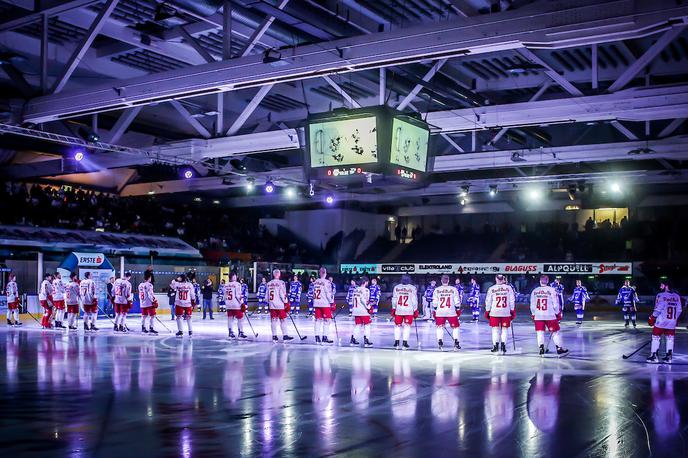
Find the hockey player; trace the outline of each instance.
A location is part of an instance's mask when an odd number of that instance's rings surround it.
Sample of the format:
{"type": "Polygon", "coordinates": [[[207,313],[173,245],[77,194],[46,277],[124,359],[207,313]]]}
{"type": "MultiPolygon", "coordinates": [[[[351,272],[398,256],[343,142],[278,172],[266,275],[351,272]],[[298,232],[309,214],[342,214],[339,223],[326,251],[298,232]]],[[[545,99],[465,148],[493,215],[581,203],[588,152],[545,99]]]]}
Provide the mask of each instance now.
{"type": "Polygon", "coordinates": [[[171,285],[176,290],[175,313],[178,331],[175,335],[180,338],[183,336],[182,325],[182,320],[186,321],[189,336],[192,336],[192,327],[191,320],[193,309],[196,306],[197,302],[194,285],[182,274],[179,276],[177,281],[173,281],[171,285]]]}
{"type": "Polygon", "coordinates": [[[244,314],[246,311],[246,302],[243,291],[244,284],[236,281],[237,277],[237,273],[230,273],[230,280],[225,286],[225,294],[227,310],[228,324],[228,338],[231,339],[235,338],[235,334],[233,332],[233,325],[235,318],[237,322],[238,336],[243,339],[247,338],[243,331],[244,314]]]}
{"type": "Polygon", "coordinates": [[[410,276],[404,274],[401,279],[401,284],[396,285],[393,290],[391,314],[395,322],[394,335],[395,340],[394,345],[394,349],[400,349],[399,343],[401,338],[403,351],[409,348],[408,342],[410,335],[410,330],[413,323],[413,319],[418,317],[418,301],[417,290],[415,286],[411,284],[410,276]]]}
{"type": "Polygon", "coordinates": [[[51,321],[53,310],[53,291],[54,291],[52,283],[53,277],[51,273],[46,273],[39,289],[39,303],[44,309],[44,313],[41,322],[41,324],[44,329],[48,329],[52,328],[51,321]]]}
{"type": "Polygon", "coordinates": [[[95,284],[91,277],[91,272],[84,272],[84,278],[80,283],[80,293],[82,300],[82,304],[84,312],[84,331],[97,331],[96,322],[98,313],[98,309],[95,284]]]}
{"type": "Polygon", "coordinates": [[[222,312],[226,311],[226,306],[225,293],[226,283],[224,279],[222,279],[219,284],[217,293],[218,301],[218,312],[222,312]]]}
{"type": "Polygon", "coordinates": [[[626,328],[629,328],[629,317],[634,329],[636,328],[636,315],[637,309],[636,305],[639,301],[636,291],[630,284],[630,280],[626,279],[623,286],[619,290],[615,304],[618,306],[621,305],[626,328]]]}
{"type": "Polygon", "coordinates": [[[573,303],[574,309],[576,313],[576,324],[581,325],[583,320],[586,302],[590,300],[590,297],[586,288],[582,286],[582,282],[579,278],[576,281],[576,286],[574,289],[572,294],[568,300],[573,303]]]}
{"type": "Polygon", "coordinates": [[[334,298],[334,286],[332,282],[326,278],[328,273],[325,268],[321,267],[319,271],[320,278],[316,280],[312,283],[313,287],[313,305],[315,312],[315,321],[314,330],[316,343],[334,343],[328,337],[330,324],[334,310],[336,310],[336,306],[334,298]]]}
{"type": "Polygon", "coordinates": [[[682,312],[681,299],[679,295],[671,290],[670,284],[668,280],[663,280],[660,285],[661,292],[656,296],[654,309],[648,320],[648,324],[653,327],[651,345],[651,352],[650,357],[645,360],[649,363],[655,363],[659,362],[657,353],[660,345],[661,337],[665,335],[666,343],[666,351],[665,356],[661,361],[662,363],[671,364],[672,360],[676,324],[682,312]]]}
{"type": "Polygon", "coordinates": [[[439,349],[443,350],[443,333],[447,322],[452,327],[452,337],[454,340],[454,349],[458,350],[461,348],[459,344],[460,332],[459,325],[459,317],[461,313],[460,308],[461,306],[459,293],[455,286],[449,286],[449,275],[442,275],[441,280],[441,285],[434,289],[432,305],[434,310],[436,329],[436,335],[439,349]]]}
{"type": "Polygon", "coordinates": [[[347,299],[345,299],[349,309],[349,316],[351,317],[353,313],[353,294],[357,286],[355,279],[351,279],[350,284],[347,291],[346,298],[347,299]]]}
{"type": "Polygon", "coordinates": [[[559,302],[560,310],[563,315],[564,307],[564,286],[561,282],[561,278],[556,276],[555,280],[549,285],[556,291],[558,300],[559,302]]]}
{"type": "Polygon", "coordinates": [[[257,292],[257,301],[258,299],[257,313],[259,314],[263,311],[268,314],[268,303],[266,299],[267,293],[267,281],[265,277],[262,277],[261,283],[258,287],[257,292]]]}
{"type": "Polygon", "coordinates": [[[455,283],[454,287],[456,288],[458,295],[459,299],[458,300],[458,304],[457,304],[459,308],[462,306],[464,294],[464,288],[460,278],[458,277],[455,279],[455,283]]]}
{"type": "Polygon", "coordinates": [[[480,310],[480,286],[477,281],[475,277],[471,277],[470,284],[470,289],[469,294],[467,300],[467,305],[471,306],[472,320],[474,322],[478,322],[479,318],[480,310]]]}
{"type": "Polygon", "coordinates": [[[311,317],[314,313],[314,304],[313,306],[314,298],[314,286],[315,278],[311,276],[309,280],[309,286],[307,292],[308,310],[307,317],[311,317]]]}
{"type": "Polygon", "coordinates": [[[429,285],[426,288],[424,296],[426,303],[424,310],[424,314],[423,318],[428,321],[433,319],[433,294],[436,287],[436,280],[431,280],[429,285]]]}
{"type": "Polygon", "coordinates": [[[491,328],[493,345],[491,352],[496,353],[500,351],[506,354],[507,331],[516,315],[515,308],[515,299],[513,289],[506,284],[506,277],[500,274],[495,277],[497,283],[488,289],[485,300],[485,317],[488,321],[491,328]]]}
{"type": "Polygon", "coordinates": [[[18,287],[16,281],[16,273],[10,272],[8,280],[9,280],[6,286],[7,310],[7,322],[8,326],[21,326],[22,324],[19,320],[19,296],[18,287]],[[14,317],[14,324],[12,321],[12,317],[14,317]]]}
{"type": "Polygon", "coordinates": [[[371,319],[370,315],[372,308],[370,300],[370,291],[368,288],[368,278],[364,276],[360,278],[357,286],[352,293],[352,313],[354,317],[354,329],[350,341],[351,345],[360,345],[355,336],[363,333],[364,343],[365,346],[373,346],[369,339],[371,319]]]}
{"type": "Polygon", "coordinates": [[[369,298],[370,304],[372,308],[372,317],[377,317],[379,307],[379,303],[381,294],[381,289],[376,278],[375,277],[371,279],[371,283],[369,287],[369,298]]]}
{"type": "Polygon", "coordinates": [[[302,286],[301,282],[298,277],[298,275],[294,274],[292,280],[289,285],[289,293],[288,298],[290,305],[292,309],[292,313],[299,314],[300,308],[301,299],[302,291],[302,286]]]}
{"type": "Polygon", "coordinates": [[[281,273],[278,268],[273,271],[273,279],[267,283],[267,293],[270,312],[272,336],[273,342],[278,342],[277,329],[279,324],[283,341],[293,340],[293,338],[287,334],[286,327],[286,319],[287,315],[290,311],[290,305],[288,301],[286,286],[283,280],[280,279],[281,273]]]}
{"type": "Polygon", "coordinates": [[[81,298],[80,287],[76,273],[72,272],[70,275],[70,280],[66,287],[66,293],[65,297],[68,317],[68,330],[77,330],[76,322],[79,312],[79,302],[81,298]]]}
{"type": "Polygon", "coordinates": [[[334,298],[336,298],[337,289],[336,284],[332,276],[329,276],[328,279],[330,282],[332,286],[332,293],[334,298]]]}
{"type": "Polygon", "coordinates": [[[241,287],[241,295],[244,307],[244,313],[247,313],[248,307],[247,302],[248,304],[248,298],[249,294],[248,289],[248,285],[246,281],[243,277],[240,281],[241,287]]]}
{"type": "Polygon", "coordinates": [[[201,287],[199,283],[197,281],[195,277],[195,272],[191,274],[188,277],[192,279],[191,282],[194,288],[194,292],[196,299],[196,303],[198,307],[197,312],[201,312],[202,297],[201,292],[201,287]]]}
{"type": "Polygon", "coordinates": [[[548,286],[549,278],[545,275],[540,276],[540,286],[535,288],[531,293],[530,306],[531,316],[535,324],[537,342],[540,356],[545,355],[545,329],[548,329],[556,346],[557,354],[561,356],[569,352],[563,347],[559,323],[562,318],[561,310],[557,291],[553,287],[548,286]]]}
{"type": "Polygon", "coordinates": [[[126,271],[122,278],[117,279],[114,284],[113,289],[115,308],[114,332],[128,332],[129,330],[126,324],[126,316],[132,305],[133,296],[132,293],[132,286],[130,282],[131,272],[126,271]]]}
{"type": "Polygon", "coordinates": [[[157,300],[154,294],[153,284],[151,282],[151,272],[147,271],[144,274],[144,282],[140,283],[138,287],[138,290],[142,317],[141,326],[142,333],[149,333],[155,335],[159,334],[154,328],[154,321],[158,304],[157,300]],[[146,325],[146,320],[149,319],[149,324],[147,329],[146,325]]]}
{"type": "Polygon", "coordinates": [[[53,283],[53,301],[55,309],[54,322],[54,328],[66,329],[65,328],[62,323],[64,317],[65,309],[65,285],[62,281],[61,274],[57,271],[54,276],[53,283]]]}

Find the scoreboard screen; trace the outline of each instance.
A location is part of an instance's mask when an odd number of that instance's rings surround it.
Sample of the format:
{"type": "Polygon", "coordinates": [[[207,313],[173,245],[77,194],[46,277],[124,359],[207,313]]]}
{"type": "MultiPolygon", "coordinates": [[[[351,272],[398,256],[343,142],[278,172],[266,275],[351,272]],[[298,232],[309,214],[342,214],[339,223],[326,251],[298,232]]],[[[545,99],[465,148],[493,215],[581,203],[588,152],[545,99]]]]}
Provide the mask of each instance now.
{"type": "Polygon", "coordinates": [[[425,172],[427,166],[428,146],[430,134],[429,130],[399,117],[394,117],[392,124],[392,134],[390,163],[399,166],[420,172],[425,172]]]}
{"type": "Polygon", "coordinates": [[[332,167],[340,167],[361,164],[378,163],[377,117],[373,115],[369,116],[324,120],[309,123],[308,128],[310,163],[311,168],[332,167]]]}

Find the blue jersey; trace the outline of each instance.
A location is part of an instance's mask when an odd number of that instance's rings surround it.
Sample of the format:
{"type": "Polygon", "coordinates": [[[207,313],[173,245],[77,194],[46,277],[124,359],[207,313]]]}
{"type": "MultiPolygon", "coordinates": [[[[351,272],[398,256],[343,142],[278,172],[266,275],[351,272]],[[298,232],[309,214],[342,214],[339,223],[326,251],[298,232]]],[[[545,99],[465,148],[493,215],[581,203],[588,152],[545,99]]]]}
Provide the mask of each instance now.
{"type": "Polygon", "coordinates": [[[349,286],[346,297],[346,303],[350,306],[354,305],[353,304],[353,294],[356,289],[356,286],[349,286]]]}
{"type": "Polygon", "coordinates": [[[196,302],[199,303],[202,296],[201,295],[201,288],[199,284],[198,283],[194,283],[193,285],[194,287],[194,291],[196,298],[196,302]]]}
{"type": "Polygon", "coordinates": [[[245,305],[247,304],[248,296],[248,286],[246,283],[242,283],[241,286],[241,292],[243,299],[243,304],[245,305]]]}
{"type": "Polygon", "coordinates": [[[332,294],[334,298],[336,295],[337,290],[336,285],[334,282],[334,281],[331,282],[332,288],[332,294]]]}
{"type": "Polygon", "coordinates": [[[590,297],[587,290],[584,286],[576,286],[574,289],[572,294],[569,299],[575,306],[583,306],[586,302],[590,300],[590,297]]]}
{"type": "Polygon", "coordinates": [[[563,307],[564,303],[564,287],[562,283],[557,284],[556,282],[552,282],[550,285],[557,293],[559,299],[559,303],[560,307],[563,307]]]}
{"type": "Polygon", "coordinates": [[[225,301],[225,286],[226,285],[222,284],[218,287],[218,304],[223,305],[224,305],[225,301]]]}
{"type": "Polygon", "coordinates": [[[620,289],[618,293],[616,301],[616,305],[620,305],[624,307],[633,306],[637,302],[639,302],[635,289],[629,286],[628,287],[624,285],[620,289]]]}
{"type": "Polygon", "coordinates": [[[291,281],[289,287],[289,291],[288,298],[290,303],[296,304],[300,303],[302,291],[302,285],[300,281],[291,281]]]}
{"type": "Polygon", "coordinates": [[[424,296],[425,299],[428,304],[432,303],[433,299],[433,294],[436,287],[437,286],[428,285],[425,291],[424,296]]]}
{"type": "Polygon", "coordinates": [[[479,284],[475,283],[477,284],[471,284],[471,288],[467,299],[467,303],[473,305],[478,305],[480,296],[480,288],[479,284]]]}
{"type": "Polygon", "coordinates": [[[258,288],[257,293],[257,298],[259,302],[265,302],[267,291],[267,284],[263,283],[261,283],[258,288]]]}
{"type": "Polygon", "coordinates": [[[310,282],[309,287],[307,291],[307,295],[308,303],[311,304],[313,303],[314,293],[314,282],[310,282]]]}
{"type": "Polygon", "coordinates": [[[378,304],[380,300],[381,290],[379,285],[375,284],[376,285],[370,285],[369,290],[370,294],[369,299],[369,304],[378,305],[378,304]]]}
{"type": "Polygon", "coordinates": [[[463,302],[464,290],[464,286],[460,283],[455,283],[455,285],[454,285],[457,290],[459,298],[459,305],[463,302]]]}

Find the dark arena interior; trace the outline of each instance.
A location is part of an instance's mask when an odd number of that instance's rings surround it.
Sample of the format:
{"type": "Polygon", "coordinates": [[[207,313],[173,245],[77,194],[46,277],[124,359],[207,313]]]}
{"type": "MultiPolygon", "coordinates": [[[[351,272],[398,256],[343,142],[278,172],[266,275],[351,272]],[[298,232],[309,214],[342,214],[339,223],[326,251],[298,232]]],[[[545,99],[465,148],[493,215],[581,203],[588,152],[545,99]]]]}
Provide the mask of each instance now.
{"type": "Polygon", "coordinates": [[[0,448],[4,457],[445,456],[536,457],[688,457],[688,237],[688,0],[0,0],[0,419],[0,448]]]}

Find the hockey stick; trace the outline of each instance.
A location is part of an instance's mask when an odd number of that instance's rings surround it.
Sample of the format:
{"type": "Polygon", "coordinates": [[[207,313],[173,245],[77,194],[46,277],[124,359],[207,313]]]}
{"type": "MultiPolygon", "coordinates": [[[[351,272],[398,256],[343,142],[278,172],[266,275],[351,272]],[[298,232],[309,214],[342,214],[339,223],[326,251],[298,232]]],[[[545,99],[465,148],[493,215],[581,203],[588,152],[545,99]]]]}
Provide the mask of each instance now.
{"type": "Polygon", "coordinates": [[[173,331],[168,328],[159,318],[157,314],[156,313],[155,317],[158,322],[167,330],[169,331],[167,332],[173,333],[173,331]]]}
{"type": "Polygon", "coordinates": [[[417,325],[417,319],[412,320],[414,321],[415,331],[417,340],[418,348],[421,348],[421,343],[419,339],[419,337],[417,325]]]}
{"type": "Polygon", "coordinates": [[[514,352],[516,351],[515,338],[515,334],[514,330],[513,323],[511,323],[512,338],[512,341],[514,352]]]}
{"type": "Polygon", "coordinates": [[[305,340],[308,337],[306,336],[301,336],[297,326],[296,325],[292,315],[290,314],[289,313],[289,318],[290,318],[295,329],[301,341],[305,340]]]}
{"type": "Polygon", "coordinates": [[[115,325],[115,322],[110,318],[108,314],[106,314],[104,310],[96,303],[96,306],[99,311],[103,313],[112,324],[115,325]]]}
{"type": "Polygon", "coordinates": [[[249,316],[247,312],[245,315],[247,322],[249,325],[253,334],[254,334],[254,338],[256,338],[258,337],[258,333],[256,333],[253,327],[249,318],[249,316]]]}
{"type": "Polygon", "coordinates": [[[337,341],[339,344],[338,330],[337,326],[336,317],[337,314],[335,314],[332,319],[333,322],[335,327],[335,332],[337,341]]]}
{"type": "Polygon", "coordinates": [[[35,321],[38,323],[41,328],[43,327],[42,323],[38,320],[37,319],[34,315],[29,312],[28,307],[27,305],[26,309],[26,313],[30,315],[34,320],[35,321]]]}
{"type": "Polygon", "coordinates": [[[622,355],[623,360],[628,359],[637,353],[649,344],[651,343],[651,340],[650,340],[646,342],[634,351],[628,355],[622,355]]]}
{"type": "Polygon", "coordinates": [[[549,353],[550,352],[549,347],[551,341],[554,333],[550,332],[547,342],[547,344],[545,348],[545,353],[549,353]]]}

